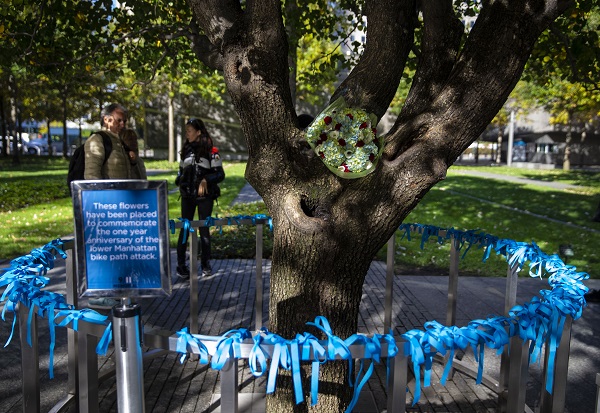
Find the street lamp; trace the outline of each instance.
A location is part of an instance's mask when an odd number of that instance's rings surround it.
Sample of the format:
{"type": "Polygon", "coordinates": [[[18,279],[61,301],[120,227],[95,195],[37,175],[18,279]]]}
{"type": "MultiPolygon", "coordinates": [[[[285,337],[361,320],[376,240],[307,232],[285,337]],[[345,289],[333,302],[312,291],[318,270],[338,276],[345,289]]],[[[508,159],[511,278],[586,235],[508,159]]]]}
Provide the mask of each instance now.
{"type": "Polygon", "coordinates": [[[571,244],[563,244],[559,245],[559,255],[562,257],[565,264],[568,262],[568,259],[574,256],[574,252],[571,244]]]}

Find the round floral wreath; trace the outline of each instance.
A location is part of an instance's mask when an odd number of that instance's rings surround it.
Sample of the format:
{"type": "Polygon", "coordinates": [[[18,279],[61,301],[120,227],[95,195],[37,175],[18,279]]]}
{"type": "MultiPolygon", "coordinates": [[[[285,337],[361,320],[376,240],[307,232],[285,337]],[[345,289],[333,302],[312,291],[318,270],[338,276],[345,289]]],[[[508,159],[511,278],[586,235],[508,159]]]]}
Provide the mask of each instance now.
{"type": "Polygon", "coordinates": [[[344,178],[358,178],[364,176],[373,171],[376,164],[381,155],[382,145],[381,139],[377,139],[376,120],[375,116],[367,114],[364,110],[345,107],[345,102],[340,98],[325,109],[311,124],[307,129],[306,135],[307,141],[329,169],[335,174],[344,178]]]}

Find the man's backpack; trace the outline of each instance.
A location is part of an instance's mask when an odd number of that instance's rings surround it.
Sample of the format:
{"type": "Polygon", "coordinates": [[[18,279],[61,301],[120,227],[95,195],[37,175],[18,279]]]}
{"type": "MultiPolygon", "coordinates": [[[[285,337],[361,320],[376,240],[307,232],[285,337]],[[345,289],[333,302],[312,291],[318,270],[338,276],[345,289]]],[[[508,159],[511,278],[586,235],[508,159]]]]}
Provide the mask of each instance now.
{"type": "MultiPolygon", "coordinates": [[[[67,178],[67,185],[69,189],[71,193],[71,182],[77,180],[84,180],[85,164],[85,158],[84,145],[81,145],[74,151],[70,160],[67,178]]],[[[110,136],[106,133],[102,131],[98,131],[94,134],[98,134],[102,137],[105,153],[104,162],[105,164],[112,151],[112,142],[110,136]]]]}

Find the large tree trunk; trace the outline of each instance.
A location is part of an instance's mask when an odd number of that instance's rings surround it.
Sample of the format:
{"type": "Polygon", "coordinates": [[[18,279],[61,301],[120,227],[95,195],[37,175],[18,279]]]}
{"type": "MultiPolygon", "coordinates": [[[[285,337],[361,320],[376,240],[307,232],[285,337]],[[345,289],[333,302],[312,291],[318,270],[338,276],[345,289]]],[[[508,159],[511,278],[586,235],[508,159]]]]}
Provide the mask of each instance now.
{"type": "MultiPolygon", "coordinates": [[[[288,338],[309,330],[305,324],[319,314],[329,319],[335,335],[344,338],[356,332],[363,282],[372,259],[427,191],[444,177],[449,166],[483,131],[503,104],[519,78],[536,38],[560,12],[553,1],[534,0],[486,2],[466,42],[462,42],[463,30],[450,1],[421,2],[423,26],[419,64],[405,107],[391,131],[386,135],[383,157],[374,172],[360,179],[343,179],[331,174],[306,142],[304,133],[296,128],[296,117],[288,80],[288,47],[279,0],[246,1],[244,8],[235,0],[213,2],[190,0],[198,24],[205,32],[194,41],[194,50],[205,63],[221,69],[247,141],[249,156],[246,177],[265,201],[274,223],[274,242],[270,289],[269,330],[288,338]]],[[[382,117],[394,96],[413,41],[413,30],[418,21],[417,1],[411,0],[366,0],[364,11],[368,18],[367,42],[361,60],[336,91],[332,100],[342,95],[348,104],[382,117]]],[[[317,407],[295,406],[288,380],[279,380],[277,393],[268,399],[268,411],[343,411],[348,402],[343,366],[332,366],[321,374],[321,393],[317,407]]]]}

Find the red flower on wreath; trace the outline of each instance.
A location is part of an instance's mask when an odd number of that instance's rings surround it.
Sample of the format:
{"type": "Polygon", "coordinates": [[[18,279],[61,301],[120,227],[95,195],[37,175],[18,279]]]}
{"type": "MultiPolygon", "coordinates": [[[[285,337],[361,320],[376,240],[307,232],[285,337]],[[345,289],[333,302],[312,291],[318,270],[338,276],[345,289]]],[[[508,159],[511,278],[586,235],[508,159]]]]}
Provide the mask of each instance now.
{"type": "Polygon", "coordinates": [[[307,141],[313,148],[318,156],[323,160],[327,167],[339,176],[350,177],[358,177],[368,173],[374,168],[374,164],[379,157],[379,148],[381,141],[376,139],[376,129],[371,122],[371,116],[359,109],[345,108],[338,110],[332,108],[328,114],[324,113],[318,116],[317,120],[307,130],[307,141]]]}

